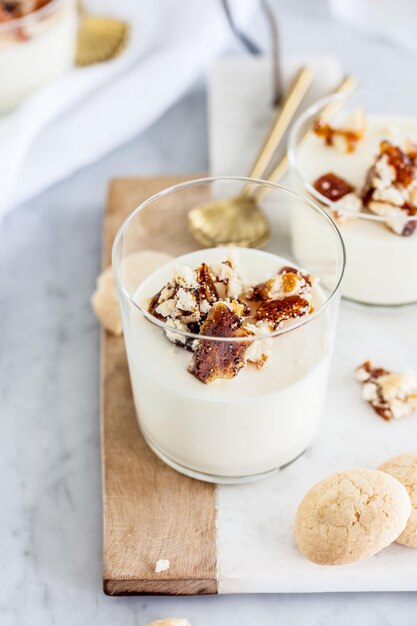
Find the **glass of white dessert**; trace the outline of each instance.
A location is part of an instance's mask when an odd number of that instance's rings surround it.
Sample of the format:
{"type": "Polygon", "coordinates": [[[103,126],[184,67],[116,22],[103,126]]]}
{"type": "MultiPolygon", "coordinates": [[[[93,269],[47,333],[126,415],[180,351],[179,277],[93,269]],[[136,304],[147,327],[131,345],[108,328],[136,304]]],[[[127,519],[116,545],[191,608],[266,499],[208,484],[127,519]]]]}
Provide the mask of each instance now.
{"type": "Polygon", "coordinates": [[[113,249],[113,267],[118,293],[133,394],[140,428],[148,444],[163,461],[182,473],[211,482],[243,482],[266,476],[296,459],[310,444],[317,429],[325,398],[332,344],[340,297],[340,285],[344,268],[344,246],[337,228],[325,211],[311,201],[275,184],[244,178],[214,178],[195,180],[171,187],[151,197],[134,211],[118,230],[113,249]],[[190,233],[187,220],[190,211],[203,202],[246,193],[255,193],[271,225],[271,239],[264,249],[217,247],[201,249],[190,233]],[[292,252],[290,220],[294,209],[320,223],[323,233],[320,250],[308,248],[295,257],[292,252]],[[131,272],[136,262],[142,279],[140,283],[131,272]],[[151,274],[143,265],[153,258],[151,274]],[[155,270],[155,259],[161,264],[155,270]]]}
{"type": "MultiPolygon", "coordinates": [[[[333,95],[318,102],[301,115],[292,128],[289,140],[289,157],[292,167],[294,187],[301,193],[306,193],[320,203],[336,221],[346,247],[347,261],[342,295],[348,299],[369,305],[388,306],[417,303],[417,282],[410,279],[417,271],[417,118],[411,116],[405,99],[392,94],[382,94],[377,90],[362,89],[355,93],[333,95]]],[[[309,245],[320,245],[321,237],[320,228],[314,229],[311,221],[294,220],[293,225],[294,246],[304,248],[309,245]]]]}
{"type": "Polygon", "coordinates": [[[74,64],[77,24],[77,13],[75,0],[0,0],[0,113],[6,113],[14,108],[37,87],[67,70],[74,64]]]}

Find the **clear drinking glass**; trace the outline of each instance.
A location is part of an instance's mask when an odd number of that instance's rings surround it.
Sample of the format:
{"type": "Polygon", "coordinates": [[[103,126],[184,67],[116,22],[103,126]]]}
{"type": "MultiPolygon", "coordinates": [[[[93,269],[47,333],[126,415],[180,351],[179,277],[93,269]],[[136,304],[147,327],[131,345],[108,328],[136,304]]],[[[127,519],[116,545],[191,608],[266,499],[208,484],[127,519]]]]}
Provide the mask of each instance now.
{"type": "MultiPolygon", "coordinates": [[[[414,101],[407,100],[403,92],[382,92],[377,89],[360,89],[350,94],[337,94],[320,100],[303,113],[294,124],[290,133],[288,154],[292,172],[291,183],[293,188],[315,200],[336,220],[346,248],[347,261],[342,293],[343,297],[366,305],[391,306],[417,302],[417,282],[408,279],[417,273],[417,229],[409,236],[402,236],[387,228],[387,217],[375,214],[352,205],[350,194],[338,201],[337,205],[316,190],[312,183],[319,177],[331,172],[351,183],[358,196],[364,187],[367,173],[380,149],[380,140],[386,140],[396,145],[404,146],[408,139],[417,144],[417,117],[412,117],[415,107],[414,101]],[[315,122],[329,106],[332,112],[325,119],[333,126],[348,126],[353,112],[362,109],[365,115],[365,134],[352,153],[344,153],[332,147],[326,147],[323,140],[310,132],[315,122]]],[[[296,224],[293,233],[295,244],[304,247],[310,242],[320,246],[321,228],[317,228],[307,219],[302,225],[296,224]]],[[[417,215],[408,215],[401,211],[400,215],[390,215],[388,222],[401,233],[413,231],[417,224],[417,215]]]]}
{"type": "Polygon", "coordinates": [[[41,8],[23,17],[6,21],[0,23],[0,113],[6,113],[14,108],[37,87],[67,70],[71,68],[74,62],[77,27],[77,13],[75,0],[52,0],[41,8]]]}
{"type": "MultiPolygon", "coordinates": [[[[310,444],[316,431],[323,408],[345,261],[344,246],[336,226],[324,211],[310,200],[276,184],[245,178],[208,178],[188,182],[171,187],[151,197],[137,208],[120,227],[113,246],[113,267],[118,293],[134,399],[140,428],[149,446],[167,464],[186,475],[213,482],[235,483],[253,480],[268,475],[297,458],[310,444]],[[273,277],[283,266],[302,268],[319,279],[314,291],[314,311],[272,332],[268,330],[255,338],[209,336],[176,330],[177,338],[192,349],[202,346],[209,351],[224,349],[228,354],[241,355],[249,346],[260,349],[267,345],[270,355],[266,368],[258,369],[251,364],[242,368],[234,378],[218,380],[210,385],[203,383],[186,370],[194,354],[169,342],[164,333],[173,331],[172,327],[148,313],[148,301],[171,279],[175,265],[186,265],[194,269],[204,262],[209,264],[226,260],[229,250],[220,247],[202,249],[188,230],[187,216],[192,208],[209,199],[227,198],[242,193],[249,183],[271,225],[271,237],[264,249],[234,248],[251,284],[273,277]],[[320,247],[293,248],[290,222],[307,218],[320,224],[323,231],[320,247]],[[132,260],[148,257],[135,254],[150,250],[176,257],[153,272],[139,284],[132,279],[132,260]]],[[[143,277],[147,270],[144,264],[139,270],[143,277]]]]}

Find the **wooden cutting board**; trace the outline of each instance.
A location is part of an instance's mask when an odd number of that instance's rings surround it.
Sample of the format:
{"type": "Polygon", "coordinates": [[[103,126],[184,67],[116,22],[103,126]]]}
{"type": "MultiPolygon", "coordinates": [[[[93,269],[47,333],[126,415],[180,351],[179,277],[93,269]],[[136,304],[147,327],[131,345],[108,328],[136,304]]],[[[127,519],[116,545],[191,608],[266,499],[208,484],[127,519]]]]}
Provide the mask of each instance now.
{"type": "MultiPolygon", "coordinates": [[[[104,517],[104,590],[109,595],[136,594],[278,593],[341,591],[415,591],[417,587],[417,552],[394,543],[374,557],[336,568],[316,565],[303,558],[295,544],[293,528],[297,508],[306,491],[324,477],[350,467],[378,467],[383,461],[403,452],[415,451],[417,420],[415,416],[389,422],[379,419],[361,397],[360,390],[352,375],[353,368],[366,358],[373,357],[378,364],[392,366],[397,370],[415,362],[417,312],[415,307],[380,310],[342,303],[326,406],[319,431],[310,449],[294,463],[264,481],[233,486],[218,485],[215,492],[213,486],[184,477],[164,465],[147,447],[138,429],[132,398],[123,340],[102,333],[102,449],[104,517]],[[155,565],[158,559],[170,559],[169,571],[155,574],[155,565]]],[[[109,265],[112,241],[119,224],[138,203],[158,190],[181,180],[176,178],[118,180],[111,184],[105,223],[103,266],[109,265]]],[[[196,203],[204,198],[189,190],[191,195],[167,208],[166,219],[174,219],[176,240],[183,246],[193,244],[180,213],[188,201],[196,203]]],[[[175,255],[174,242],[165,240],[166,234],[159,224],[151,223],[152,240],[175,255]]]]}
{"type": "MultiPolygon", "coordinates": [[[[102,331],[101,344],[101,433],[104,531],[103,542],[103,586],[107,595],[146,594],[217,594],[216,567],[215,499],[214,486],[185,477],[166,466],[149,449],[138,428],[133,401],[123,339],[102,331]],[[160,559],[168,559],[171,567],[165,572],[155,574],[155,564],[160,559]]],[[[129,213],[145,199],[164,188],[190,177],[166,177],[116,180],[111,182],[104,224],[103,268],[111,263],[111,249],[117,229],[129,213]]]]}

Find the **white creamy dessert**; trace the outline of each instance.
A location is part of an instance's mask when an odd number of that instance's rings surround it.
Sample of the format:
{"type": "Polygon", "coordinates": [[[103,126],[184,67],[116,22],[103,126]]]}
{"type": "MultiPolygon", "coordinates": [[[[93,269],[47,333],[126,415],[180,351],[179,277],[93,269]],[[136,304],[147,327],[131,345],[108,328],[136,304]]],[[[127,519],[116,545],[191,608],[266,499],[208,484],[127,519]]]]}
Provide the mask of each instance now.
{"type": "MultiPolygon", "coordinates": [[[[331,346],[331,326],[327,308],[317,311],[324,302],[324,295],[315,283],[309,284],[310,277],[287,270],[276,276],[284,267],[293,265],[283,258],[253,249],[239,249],[239,265],[233,257],[228,263],[230,251],[222,248],[195,251],[178,258],[152,273],[137,289],[133,299],[146,311],[151,297],[151,309],[171,326],[168,339],[164,330],[150,321],[135,306],[123,307],[125,338],[134,397],[141,430],[154,451],[166,461],[179,469],[198,473],[210,479],[229,479],[258,475],[274,470],[293,460],[309,446],[318,425],[325,397],[331,346]],[[180,306],[194,311],[193,292],[186,287],[194,284],[196,273],[191,271],[203,263],[207,264],[211,273],[223,280],[223,299],[228,297],[228,303],[200,301],[199,308],[207,316],[200,329],[206,333],[210,319],[226,306],[228,311],[237,310],[241,305],[235,300],[242,290],[248,294],[248,288],[269,279],[266,291],[249,290],[249,296],[295,303],[298,293],[307,304],[307,313],[283,322],[278,327],[288,331],[273,337],[246,342],[247,334],[238,342],[225,341],[221,345],[237,351],[232,367],[241,359],[245,360],[229,378],[212,376],[212,370],[205,370],[204,358],[219,346],[219,342],[185,337],[174,331],[184,330],[183,317],[175,317],[180,306]],[[203,359],[203,367],[195,366],[198,355],[203,359]],[[175,275],[175,290],[171,289],[175,275]]],[[[241,325],[258,335],[270,332],[270,322],[251,320],[241,325]]],[[[264,303],[256,301],[257,316],[264,303]]]]}
{"type": "Polygon", "coordinates": [[[0,0],[0,113],[11,111],[16,106],[37,87],[71,68],[74,62],[77,24],[76,4],[73,0],[52,0],[48,2],[37,0],[0,0]]]}
{"type": "MultiPolygon", "coordinates": [[[[330,138],[331,146],[326,141],[325,131],[321,137],[312,132],[292,154],[296,172],[295,181],[301,192],[307,190],[331,209],[345,243],[347,260],[342,294],[346,297],[363,303],[379,305],[393,305],[417,302],[417,282],[409,279],[417,272],[417,239],[416,222],[410,218],[417,212],[417,153],[413,144],[417,141],[417,120],[413,118],[381,115],[368,115],[364,127],[350,145],[343,133],[343,127],[355,131],[355,125],[350,117],[335,124],[341,130],[340,134],[330,138]],[[390,157],[396,150],[404,161],[398,171],[392,165],[390,157]],[[411,173],[405,184],[396,174],[403,172],[408,167],[411,173]],[[326,180],[330,172],[349,186],[339,189],[340,181],[326,180]],[[332,191],[334,185],[335,202],[330,203],[332,191]],[[371,193],[366,197],[366,187],[371,187],[371,193]],[[380,220],[371,219],[378,215],[380,220]]],[[[303,259],[303,253],[314,248],[320,249],[321,229],[319,222],[305,215],[299,220],[295,214],[293,222],[294,248],[297,258],[303,259]]]]}

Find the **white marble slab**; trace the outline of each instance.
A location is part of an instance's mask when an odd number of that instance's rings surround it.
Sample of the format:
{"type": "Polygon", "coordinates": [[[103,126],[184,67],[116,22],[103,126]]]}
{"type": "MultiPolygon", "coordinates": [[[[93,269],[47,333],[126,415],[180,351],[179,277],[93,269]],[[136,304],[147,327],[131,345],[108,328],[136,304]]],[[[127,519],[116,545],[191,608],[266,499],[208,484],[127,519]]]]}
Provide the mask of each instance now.
{"type": "MultiPolygon", "coordinates": [[[[272,76],[271,59],[264,57],[239,57],[226,58],[216,63],[211,70],[208,83],[209,146],[210,170],[212,175],[244,175],[248,174],[273,118],[275,111],[272,105],[272,76]]],[[[286,59],[283,68],[283,78],[287,87],[299,68],[306,63],[314,71],[315,76],[304,101],[300,107],[300,112],[321,97],[331,92],[342,80],[343,73],[340,61],[334,56],[311,56],[307,57],[293,57],[286,59]]],[[[277,153],[284,154],[285,142],[277,153]]]]}
{"type": "MultiPolygon", "coordinates": [[[[387,423],[380,418],[361,400],[361,388],[353,378],[353,369],[369,357],[377,364],[393,369],[416,368],[417,340],[417,307],[384,310],[359,306],[344,302],[341,308],[328,396],[324,417],[313,446],[297,461],[268,480],[241,486],[221,486],[217,488],[219,593],[325,592],[332,591],[402,591],[417,589],[417,551],[394,544],[374,557],[354,564],[336,567],[325,567],[312,564],[301,556],[294,542],[293,525],[297,507],[306,491],[317,481],[332,473],[352,467],[376,467],[391,456],[417,449],[417,417],[387,423]]],[[[209,107],[210,117],[209,136],[212,174],[242,174],[250,165],[271,117],[269,70],[267,62],[261,59],[232,60],[221,61],[215,68],[210,80],[209,107]]],[[[335,59],[315,59],[314,64],[320,76],[315,83],[313,97],[319,97],[341,80],[340,66],[335,59]]],[[[294,61],[287,66],[293,71],[299,62],[294,61]]]]}
{"type": "Polygon", "coordinates": [[[297,507],[305,492],[317,481],[332,473],[352,467],[376,467],[385,460],[400,453],[417,450],[417,418],[413,417],[388,423],[381,419],[361,400],[359,384],[353,379],[352,372],[355,366],[370,356],[379,364],[394,368],[416,367],[417,341],[417,309],[413,307],[392,310],[379,310],[343,303],[341,308],[327,402],[324,417],[313,445],[301,458],[270,479],[260,482],[237,487],[218,486],[218,551],[221,593],[269,592],[378,591],[417,590],[417,551],[394,544],[374,557],[354,564],[336,567],[324,567],[313,564],[303,558],[296,548],[293,532],[293,524],[297,507]]]}

